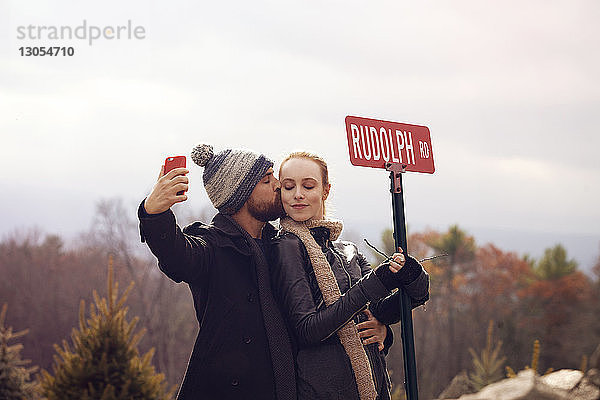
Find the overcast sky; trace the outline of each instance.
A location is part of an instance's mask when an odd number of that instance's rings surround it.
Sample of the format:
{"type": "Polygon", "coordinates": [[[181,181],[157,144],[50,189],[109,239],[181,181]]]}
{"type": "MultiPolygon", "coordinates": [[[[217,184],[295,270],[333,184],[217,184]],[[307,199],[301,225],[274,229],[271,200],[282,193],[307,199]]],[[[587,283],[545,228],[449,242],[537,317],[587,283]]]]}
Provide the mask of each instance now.
{"type": "MultiPolygon", "coordinates": [[[[405,2],[355,1],[303,2],[269,1],[240,2],[154,1],[54,2],[2,0],[0,8],[0,135],[0,234],[34,226],[68,236],[89,228],[96,201],[120,196],[134,213],[136,204],[149,192],[166,155],[188,155],[196,143],[211,143],[217,151],[230,146],[263,151],[278,163],[289,151],[303,149],[320,153],[330,164],[333,187],[331,207],[356,235],[371,237],[391,223],[388,175],[383,171],[349,165],[344,121],[346,114],[428,126],[431,132],[436,171],[433,175],[410,173],[405,176],[407,221],[413,231],[429,227],[442,230],[457,222],[481,243],[492,241],[504,249],[541,255],[543,248],[562,242],[585,268],[598,256],[600,239],[600,136],[600,4],[596,1],[443,1],[405,2]],[[83,40],[18,38],[19,26],[81,26],[85,20],[87,26],[114,27],[130,24],[144,28],[144,39],[83,40]],[[21,57],[20,46],[73,46],[74,57],[21,57]]],[[[199,167],[191,167],[190,206],[198,209],[207,204],[199,167]]]]}

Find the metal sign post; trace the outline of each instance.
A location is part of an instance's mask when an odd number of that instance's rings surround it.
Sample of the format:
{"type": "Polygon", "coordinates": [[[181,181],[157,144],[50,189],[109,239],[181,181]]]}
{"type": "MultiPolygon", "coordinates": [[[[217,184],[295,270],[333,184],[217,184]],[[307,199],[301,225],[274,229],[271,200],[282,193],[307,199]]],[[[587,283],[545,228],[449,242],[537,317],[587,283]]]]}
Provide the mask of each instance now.
{"type": "MultiPolygon", "coordinates": [[[[394,234],[396,248],[402,248],[404,254],[408,254],[407,249],[406,228],[402,180],[402,176],[406,171],[430,173],[435,172],[430,134],[428,127],[351,116],[347,116],[345,120],[350,160],[353,165],[377,168],[383,168],[390,172],[394,234]]],[[[400,302],[399,307],[401,312],[402,338],[405,378],[405,389],[408,400],[418,400],[417,374],[415,352],[412,317],[412,300],[405,291],[401,290],[400,302]]]]}
{"type": "MultiPolygon", "coordinates": [[[[408,400],[418,400],[418,395],[417,374],[415,352],[412,315],[412,303],[410,298],[403,289],[401,292],[401,324],[402,328],[401,333],[403,348],[403,354],[405,377],[405,391],[408,400]]],[[[390,173],[394,234],[395,244],[396,248],[401,248],[404,254],[408,254],[407,249],[407,241],[405,217],[405,212],[402,182],[402,175],[406,170],[406,165],[402,164],[395,164],[387,163],[386,168],[390,173]]]]}

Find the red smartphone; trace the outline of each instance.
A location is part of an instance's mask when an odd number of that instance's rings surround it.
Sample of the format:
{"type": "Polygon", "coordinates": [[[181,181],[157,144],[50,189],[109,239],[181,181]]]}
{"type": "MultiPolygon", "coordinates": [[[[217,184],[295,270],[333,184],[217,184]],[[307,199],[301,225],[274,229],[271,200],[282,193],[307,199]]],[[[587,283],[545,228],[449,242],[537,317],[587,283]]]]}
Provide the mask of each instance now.
{"type": "MultiPolygon", "coordinates": [[[[167,157],[165,160],[164,167],[164,174],[166,174],[173,169],[178,168],[185,168],[186,166],[186,157],[184,156],[175,156],[171,157],[167,157]]],[[[180,195],[184,194],[184,191],[181,191],[176,194],[180,195]]]]}

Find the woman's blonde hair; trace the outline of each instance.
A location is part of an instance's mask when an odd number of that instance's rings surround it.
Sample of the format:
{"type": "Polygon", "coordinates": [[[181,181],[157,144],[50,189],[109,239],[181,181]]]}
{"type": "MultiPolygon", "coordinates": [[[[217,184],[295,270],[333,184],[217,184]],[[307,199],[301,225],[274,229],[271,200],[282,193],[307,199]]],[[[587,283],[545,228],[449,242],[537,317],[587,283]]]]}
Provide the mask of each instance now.
{"type": "MultiPolygon", "coordinates": [[[[329,185],[328,168],[327,164],[324,159],[316,154],[305,151],[297,151],[289,154],[281,163],[279,169],[279,174],[281,177],[281,171],[285,163],[291,159],[299,158],[302,159],[307,159],[315,162],[319,167],[321,171],[322,178],[322,182],[323,190],[328,192],[329,185]]],[[[323,199],[323,213],[325,216],[325,199],[323,199]]]]}

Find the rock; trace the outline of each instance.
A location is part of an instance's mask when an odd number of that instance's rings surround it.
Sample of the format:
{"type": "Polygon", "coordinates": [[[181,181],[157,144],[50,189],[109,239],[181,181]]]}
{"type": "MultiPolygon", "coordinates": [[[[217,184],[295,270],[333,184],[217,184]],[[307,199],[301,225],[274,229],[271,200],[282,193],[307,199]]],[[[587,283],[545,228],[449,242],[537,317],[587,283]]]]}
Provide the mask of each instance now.
{"type": "Polygon", "coordinates": [[[589,370],[576,386],[574,389],[569,392],[568,399],[577,400],[596,400],[600,399],[600,371],[596,368],[589,370]]]}
{"type": "Polygon", "coordinates": [[[600,370],[595,368],[588,371],[585,376],[589,381],[595,385],[600,388],[600,370]]]}
{"type": "Polygon", "coordinates": [[[439,395],[438,399],[455,399],[465,394],[474,393],[475,389],[472,385],[470,381],[466,371],[462,371],[462,372],[455,376],[447,388],[439,395]]]}
{"type": "Polygon", "coordinates": [[[567,400],[567,391],[559,388],[554,388],[547,384],[531,370],[520,371],[516,377],[503,380],[487,386],[477,393],[473,394],[467,394],[460,397],[460,400],[567,400]]]}
{"type": "Polygon", "coordinates": [[[544,376],[540,378],[544,383],[551,387],[568,391],[574,388],[582,378],[584,374],[580,371],[576,370],[564,369],[544,376]]]}

